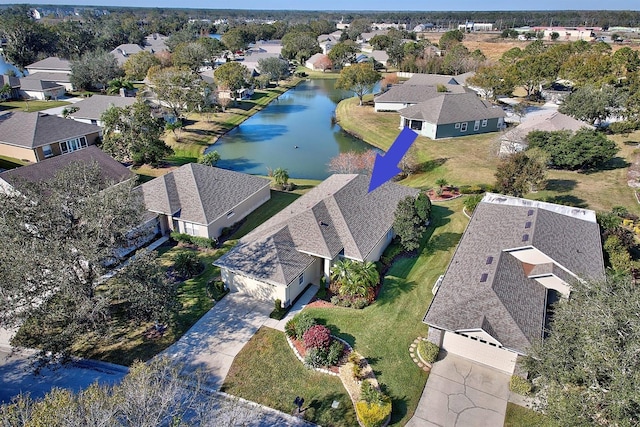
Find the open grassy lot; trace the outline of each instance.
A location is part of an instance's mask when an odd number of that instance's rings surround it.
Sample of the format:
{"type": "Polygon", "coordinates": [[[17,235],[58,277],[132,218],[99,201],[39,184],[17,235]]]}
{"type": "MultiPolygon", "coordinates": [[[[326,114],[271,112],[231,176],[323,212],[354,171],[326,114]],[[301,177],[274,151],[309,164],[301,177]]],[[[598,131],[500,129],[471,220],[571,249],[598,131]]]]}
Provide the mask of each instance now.
{"type": "Polygon", "coordinates": [[[305,419],[323,426],[356,426],[357,422],[353,405],[339,378],[308,369],[297,359],[288,345],[282,332],[262,326],[236,357],[222,389],[225,392],[260,403],[290,414],[295,407],[293,402],[297,395],[305,398],[305,419]],[[340,403],[337,409],[330,408],[334,400],[340,403]]]}
{"type": "Polygon", "coordinates": [[[4,101],[0,103],[0,111],[15,110],[30,112],[40,111],[43,110],[63,106],[71,104],[66,101],[49,101],[31,100],[29,101],[4,101]]]}
{"type": "Polygon", "coordinates": [[[505,420],[504,427],[551,427],[555,425],[542,414],[533,410],[508,402],[505,420]]]}
{"type": "MultiPolygon", "coordinates": [[[[416,366],[409,356],[408,348],[415,337],[426,335],[427,327],[421,321],[432,298],[431,289],[439,275],[443,273],[468,222],[462,213],[462,198],[446,204],[433,205],[433,225],[426,233],[418,256],[397,260],[385,277],[379,299],[372,305],[362,310],[335,307],[327,308],[308,308],[308,312],[332,329],[336,334],[347,341],[368,359],[384,389],[393,399],[392,425],[404,425],[414,413],[428,375],[416,366]]],[[[292,388],[300,395],[312,394],[314,385],[299,386],[305,379],[298,375],[283,377],[278,371],[259,367],[275,363],[292,352],[287,346],[281,353],[261,353],[245,350],[252,347],[245,347],[240,357],[236,358],[225,384],[226,390],[232,394],[272,406],[280,402],[287,402],[292,388]],[[257,393],[263,383],[279,383],[278,387],[269,388],[269,393],[257,393]],[[259,370],[260,382],[253,381],[254,368],[259,370]]],[[[254,341],[262,339],[254,337],[249,345],[257,345],[254,341]]],[[[284,339],[282,332],[272,332],[279,335],[284,339]]]]}
{"type": "MultiPolygon", "coordinates": [[[[633,162],[638,154],[640,130],[627,136],[616,135],[609,137],[615,141],[620,149],[618,156],[601,170],[590,172],[581,172],[554,170],[548,171],[548,183],[546,189],[525,196],[534,199],[544,199],[549,201],[600,210],[609,210],[614,206],[621,205],[633,212],[640,212],[640,206],[635,200],[633,190],[627,186],[628,165],[633,162]]],[[[455,185],[474,184],[495,184],[495,171],[499,160],[497,156],[500,133],[489,133],[481,135],[435,140],[420,136],[414,144],[417,149],[417,156],[423,167],[423,171],[402,181],[406,185],[422,188],[434,187],[436,179],[443,178],[455,185]]],[[[399,117],[397,113],[376,113],[371,103],[359,108],[357,98],[351,98],[341,102],[337,107],[336,115],[341,126],[347,131],[357,135],[367,143],[386,150],[398,135],[399,117]]],[[[372,99],[371,94],[365,100],[372,99]]]]}

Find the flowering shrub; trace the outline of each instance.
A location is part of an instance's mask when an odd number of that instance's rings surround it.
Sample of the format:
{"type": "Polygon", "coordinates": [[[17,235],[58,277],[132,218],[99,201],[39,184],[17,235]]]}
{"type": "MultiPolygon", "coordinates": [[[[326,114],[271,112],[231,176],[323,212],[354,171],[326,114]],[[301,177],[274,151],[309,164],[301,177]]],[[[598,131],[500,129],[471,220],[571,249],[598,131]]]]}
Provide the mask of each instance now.
{"type": "Polygon", "coordinates": [[[320,325],[314,325],[309,328],[303,335],[303,339],[306,349],[318,348],[326,351],[331,343],[331,337],[330,330],[326,326],[320,325]]]}
{"type": "Polygon", "coordinates": [[[390,415],[392,408],[391,401],[387,396],[383,396],[383,403],[368,403],[365,401],[360,401],[356,403],[356,412],[359,419],[365,427],[381,427],[390,415]]]}

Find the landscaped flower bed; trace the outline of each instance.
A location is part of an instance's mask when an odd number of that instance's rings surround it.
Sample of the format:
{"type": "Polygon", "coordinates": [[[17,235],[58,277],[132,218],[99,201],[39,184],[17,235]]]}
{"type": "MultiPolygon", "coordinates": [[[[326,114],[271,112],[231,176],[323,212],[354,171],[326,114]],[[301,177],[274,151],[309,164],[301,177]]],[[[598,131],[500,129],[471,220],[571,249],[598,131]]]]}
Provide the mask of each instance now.
{"type": "Polygon", "coordinates": [[[461,196],[461,194],[458,188],[450,186],[446,186],[441,188],[428,190],[427,193],[431,201],[442,201],[451,200],[461,196]]]}

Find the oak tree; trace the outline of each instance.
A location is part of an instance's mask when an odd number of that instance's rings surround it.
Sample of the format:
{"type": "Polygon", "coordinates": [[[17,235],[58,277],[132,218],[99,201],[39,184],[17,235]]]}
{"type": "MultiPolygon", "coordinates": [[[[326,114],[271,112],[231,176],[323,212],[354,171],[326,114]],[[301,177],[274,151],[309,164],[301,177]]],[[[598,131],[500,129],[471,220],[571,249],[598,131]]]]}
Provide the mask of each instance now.
{"type": "Polygon", "coordinates": [[[339,77],[335,85],[336,88],[354,92],[359,99],[359,105],[363,106],[363,99],[364,95],[372,92],[376,84],[382,79],[382,75],[371,66],[373,65],[366,63],[356,64],[344,68],[341,72],[339,77]]]}

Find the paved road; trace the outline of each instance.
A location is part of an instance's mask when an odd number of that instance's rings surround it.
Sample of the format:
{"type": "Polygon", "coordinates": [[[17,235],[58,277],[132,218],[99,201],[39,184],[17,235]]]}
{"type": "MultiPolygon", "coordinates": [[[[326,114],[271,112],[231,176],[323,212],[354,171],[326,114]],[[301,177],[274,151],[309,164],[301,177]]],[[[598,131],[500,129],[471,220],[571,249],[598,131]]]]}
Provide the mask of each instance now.
{"type": "Polygon", "coordinates": [[[54,387],[70,389],[76,391],[83,389],[96,381],[102,384],[111,384],[119,382],[127,372],[126,368],[104,363],[89,361],[61,366],[57,366],[53,369],[49,368],[42,369],[38,375],[34,374],[33,366],[34,358],[28,353],[22,353],[12,354],[8,349],[0,348],[0,403],[8,403],[16,394],[28,392],[34,398],[41,398],[54,387]]]}
{"type": "Polygon", "coordinates": [[[442,427],[446,426],[475,427],[500,427],[504,425],[504,420],[509,393],[509,375],[489,367],[455,355],[449,354],[434,364],[414,416],[408,423],[406,427],[442,427]]]}

